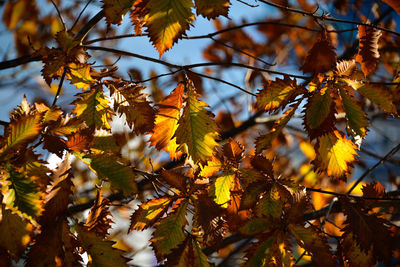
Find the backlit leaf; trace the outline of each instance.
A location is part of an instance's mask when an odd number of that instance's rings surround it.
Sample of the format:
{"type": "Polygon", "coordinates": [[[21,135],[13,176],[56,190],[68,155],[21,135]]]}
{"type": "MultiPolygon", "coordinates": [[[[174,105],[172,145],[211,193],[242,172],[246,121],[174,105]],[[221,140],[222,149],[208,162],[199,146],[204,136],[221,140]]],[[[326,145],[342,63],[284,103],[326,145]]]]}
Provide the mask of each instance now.
{"type": "Polygon", "coordinates": [[[257,108],[265,110],[271,112],[281,107],[283,107],[294,97],[302,90],[296,86],[296,80],[292,80],[286,76],[284,79],[275,78],[277,79],[274,81],[269,81],[263,84],[263,89],[259,90],[257,94],[257,99],[256,104],[257,108]]]}
{"type": "Polygon", "coordinates": [[[137,210],[133,214],[131,217],[131,223],[129,228],[129,232],[133,230],[141,230],[146,229],[153,226],[162,215],[166,212],[169,207],[171,203],[171,199],[168,197],[160,197],[162,198],[157,198],[141,204],[137,210]]]}
{"type": "Polygon", "coordinates": [[[213,198],[216,203],[222,207],[226,208],[228,205],[227,201],[230,201],[231,197],[231,189],[233,189],[234,183],[236,178],[235,174],[229,172],[225,172],[215,180],[215,182],[211,185],[209,193],[210,197],[213,198]]]}
{"type": "Polygon", "coordinates": [[[221,170],[224,165],[222,164],[220,159],[217,157],[213,156],[207,161],[206,165],[199,164],[201,170],[200,172],[200,176],[205,177],[210,177],[214,176],[217,172],[221,170]]]}
{"type": "Polygon", "coordinates": [[[300,225],[296,225],[290,224],[288,228],[290,232],[295,238],[298,244],[311,254],[311,258],[313,262],[316,266],[330,266],[334,267],[338,265],[337,264],[333,257],[332,253],[331,253],[325,237],[321,235],[310,227],[306,228],[300,225]]]}
{"type": "Polygon", "coordinates": [[[329,84],[320,90],[314,91],[311,97],[309,98],[305,108],[304,124],[306,129],[310,136],[310,139],[313,139],[325,133],[332,131],[335,127],[335,115],[336,111],[334,102],[331,96],[331,88],[329,84]]]}
{"type": "Polygon", "coordinates": [[[90,70],[91,70],[90,66],[86,64],[82,64],[70,63],[68,67],[69,67],[69,72],[67,73],[67,77],[71,82],[73,84],[79,89],[87,90],[95,81],[91,76],[90,74],[90,70]]]}
{"type": "Polygon", "coordinates": [[[158,51],[160,56],[167,50],[171,48],[176,41],[180,38],[185,31],[188,30],[191,24],[195,19],[194,15],[192,12],[193,4],[191,0],[149,0],[146,7],[149,11],[145,18],[146,23],[151,41],[158,51]]]}
{"type": "Polygon", "coordinates": [[[176,210],[175,212],[160,220],[159,224],[155,226],[156,229],[151,240],[154,247],[156,253],[157,259],[161,260],[162,259],[181,243],[185,240],[185,235],[183,229],[187,222],[186,217],[186,209],[188,205],[188,201],[184,200],[176,210]]]}
{"type": "Polygon", "coordinates": [[[84,250],[90,255],[90,260],[89,262],[91,266],[107,267],[112,266],[126,266],[128,259],[121,255],[125,252],[123,251],[112,247],[115,242],[111,241],[106,241],[104,240],[93,232],[90,232],[85,226],[81,225],[76,225],[76,229],[78,236],[78,238],[82,245],[84,250]]]}
{"type": "Polygon", "coordinates": [[[179,146],[178,150],[182,152],[188,153],[189,157],[196,163],[200,161],[204,161],[211,157],[216,146],[219,146],[215,139],[218,137],[217,126],[214,120],[212,119],[213,115],[209,110],[205,109],[208,105],[202,101],[198,99],[198,96],[192,83],[188,82],[189,84],[187,90],[187,97],[185,103],[186,104],[181,117],[178,122],[178,126],[174,136],[176,136],[176,141],[179,146]]]}
{"type": "Polygon", "coordinates": [[[187,191],[186,190],[186,183],[187,177],[181,174],[176,172],[163,169],[161,173],[161,177],[169,184],[183,192],[187,191]]]}
{"type": "Polygon", "coordinates": [[[230,4],[230,0],[195,0],[195,4],[197,12],[197,15],[201,15],[206,18],[209,19],[213,19],[220,15],[227,17],[229,9],[230,4]]]}
{"type": "Polygon", "coordinates": [[[358,136],[362,137],[366,136],[367,128],[369,125],[365,112],[361,108],[349,94],[343,88],[339,88],[340,93],[342,100],[343,106],[346,112],[347,124],[349,131],[354,137],[358,136]]]}
{"type": "Polygon", "coordinates": [[[109,207],[111,203],[108,198],[104,198],[101,192],[101,189],[98,189],[96,197],[93,205],[90,209],[90,211],[86,220],[85,226],[87,226],[89,231],[94,232],[102,237],[106,237],[111,226],[110,224],[113,223],[112,219],[112,215],[110,211],[109,212],[109,207]]]}
{"type": "Polygon", "coordinates": [[[270,221],[267,220],[269,219],[263,218],[254,218],[246,222],[246,224],[241,227],[240,226],[239,232],[245,235],[253,235],[261,233],[268,230],[272,225],[270,221]]]}
{"type": "Polygon", "coordinates": [[[346,179],[347,174],[350,172],[350,166],[355,160],[355,155],[357,155],[356,148],[352,141],[348,140],[341,134],[337,131],[333,131],[335,132],[328,133],[318,137],[317,154],[317,158],[314,163],[320,171],[326,171],[327,174],[336,178],[346,179]]]}
{"type": "Polygon", "coordinates": [[[171,158],[176,158],[176,154],[175,152],[177,148],[176,141],[176,137],[172,138],[178,126],[178,122],[183,102],[184,85],[180,82],[177,87],[171,94],[161,101],[156,104],[159,108],[155,120],[155,126],[151,137],[150,138],[150,144],[158,149],[166,149],[170,154],[171,158]]]}
{"type": "Polygon", "coordinates": [[[237,164],[243,159],[244,147],[241,145],[236,141],[232,139],[229,139],[227,143],[222,147],[223,153],[223,154],[228,160],[237,164]]]}
{"type": "Polygon", "coordinates": [[[374,28],[362,25],[358,25],[359,35],[359,49],[355,59],[361,64],[361,69],[365,76],[369,76],[371,74],[376,70],[379,59],[378,44],[379,39],[382,34],[381,31],[374,28]]]}
{"type": "Polygon", "coordinates": [[[394,104],[393,103],[393,97],[389,91],[383,86],[381,85],[370,84],[366,84],[356,89],[358,92],[365,97],[366,97],[384,111],[388,113],[396,113],[396,108],[394,104]]]}
{"type": "Polygon", "coordinates": [[[133,173],[132,169],[119,163],[117,157],[111,154],[101,154],[97,155],[90,156],[91,161],[90,164],[91,168],[95,171],[100,179],[108,179],[111,183],[111,185],[120,190],[126,195],[137,192],[137,186],[135,180],[136,175],[133,173]]]}

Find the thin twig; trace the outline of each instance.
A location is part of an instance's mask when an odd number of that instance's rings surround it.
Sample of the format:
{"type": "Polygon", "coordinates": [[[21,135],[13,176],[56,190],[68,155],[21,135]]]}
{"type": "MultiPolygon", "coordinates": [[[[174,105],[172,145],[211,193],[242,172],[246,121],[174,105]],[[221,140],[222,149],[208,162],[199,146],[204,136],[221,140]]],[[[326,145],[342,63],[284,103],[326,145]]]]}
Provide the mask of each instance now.
{"type": "Polygon", "coordinates": [[[72,31],[76,25],[82,15],[88,6],[92,1],[93,0],[89,0],[81,11],[77,18],[75,20],[72,26],[71,25],[70,31],[72,31]]]}
{"type": "Polygon", "coordinates": [[[61,13],[56,4],[53,0],[51,0],[51,2],[55,8],[57,12],[59,18],[63,26],[65,32],[66,30],[67,32],[67,27],[63,17],[62,17],[61,13]]]}
{"type": "Polygon", "coordinates": [[[363,179],[367,176],[375,169],[384,162],[391,157],[400,150],[400,144],[399,144],[390,151],[381,159],[374,165],[364,172],[357,180],[348,191],[346,194],[349,195],[363,179]]]}
{"type": "Polygon", "coordinates": [[[351,195],[343,193],[339,193],[320,189],[310,188],[306,187],[306,190],[311,192],[315,192],[337,196],[344,196],[352,198],[368,200],[383,201],[400,201],[400,198],[387,198],[381,197],[383,198],[375,197],[367,197],[351,195]]]}
{"type": "Polygon", "coordinates": [[[65,68],[60,79],[60,82],[55,96],[52,104],[52,107],[56,105],[58,99],[61,91],[62,89],[62,87],[66,73],[66,69],[65,68]]]}

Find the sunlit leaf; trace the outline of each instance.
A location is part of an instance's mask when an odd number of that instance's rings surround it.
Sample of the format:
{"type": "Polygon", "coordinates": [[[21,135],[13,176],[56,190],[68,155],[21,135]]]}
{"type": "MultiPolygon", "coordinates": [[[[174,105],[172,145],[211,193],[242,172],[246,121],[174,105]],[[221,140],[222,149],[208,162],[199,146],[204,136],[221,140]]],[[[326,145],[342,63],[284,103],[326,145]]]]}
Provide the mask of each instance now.
{"type": "Polygon", "coordinates": [[[218,138],[217,126],[214,120],[212,119],[213,115],[209,110],[205,109],[208,105],[197,98],[199,97],[190,81],[187,90],[187,97],[185,103],[186,104],[181,117],[178,122],[178,127],[175,133],[176,141],[179,146],[178,149],[182,152],[188,153],[189,157],[196,163],[200,161],[204,161],[211,157],[215,148],[218,144],[215,139],[218,138]]]}
{"type": "Polygon", "coordinates": [[[103,10],[108,24],[117,24],[117,25],[121,24],[124,16],[130,9],[132,5],[135,1],[133,0],[102,0],[103,4],[103,10]]]}
{"type": "Polygon", "coordinates": [[[95,87],[83,93],[77,94],[78,98],[72,104],[76,105],[73,111],[77,116],[79,118],[83,119],[88,126],[93,126],[97,128],[103,128],[110,129],[110,125],[109,122],[113,114],[113,112],[109,106],[109,101],[105,97],[104,93],[100,87],[95,87]]]}
{"type": "Polygon", "coordinates": [[[112,219],[112,215],[110,211],[109,212],[109,207],[111,203],[108,198],[104,198],[101,192],[101,189],[98,189],[96,197],[93,205],[90,210],[90,212],[86,220],[85,226],[87,226],[89,231],[94,232],[100,236],[104,237],[108,235],[108,231],[111,227],[110,223],[113,223],[112,219]]]}
{"type": "Polygon", "coordinates": [[[131,217],[131,223],[128,231],[137,230],[141,230],[146,229],[153,226],[162,215],[166,212],[170,205],[172,200],[168,197],[160,197],[162,198],[157,198],[141,204],[137,210],[133,214],[131,217]]]}
{"type": "Polygon", "coordinates": [[[351,141],[347,139],[341,134],[337,131],[333,131],[335,132],[328,133],[318,137],[317,158],[314,162],[320,171],[326,171],[327,174],[336,178],[346,179],[346,177],[350,171],[350,166],[355,160],[355,154],[357,156],[356,147],[351,141]]]}
{"type": "Polygon", "coordinates": [[[186,217],[186,209],[188,205],[188,201],[184,200],[180,205],[175,212],[162,219],[155,227],[156,229],[154,233],[151,241],[153,245],[158,259],[162,259],[181,243],[185,240],[185,235],[183,229],[187,222],[186,217]]]}
{"type": "Polygon", "coordinates": [[[76,229],[79,239],[83,247],[87,252],[90,256],[90,262],[91,266],[107,267],[112,266],[126,266],[128,259],[121,255],[125,252],[123,251],[112,247],[115,242],[111,241],[106,241],[104,240],[93,232],[90,232],[85,226],[81,225],[76,225],[75,229],[76,229]]]}
{"type": "Polygon", "coordinates": [[[70,63],[68,67],[69,67],[69,72],[67,73],[67,77],[71,82],[73,84],[78,88],[85,90],[89,88],[95,81],[91,76],[90,74],[90,70],[91,70],[90,66],[86,64],[82,64],[70,63]]]}
{"type": "Polygon", "coordinates": [[[145,18],[146,23],[151,41],[158,51],[160,56],[167,50],[171,48],[173,45],[191,25],[195,18],[192,9],[194,6],[191,0],[149,0],[146,7],[149,11],[145,18]]]}
{"type": "Polygon", "coordinates": [[[382,34],[381,31],[374,28],[362,25],[358,25],[359,35],[359,49],[355,59],[361,64],[361,69],[365,76],[369,76],[371,74],[376,70],[378,61],[380,56],[378,50],[378,43],[379,39],[382,34]]]}
{"type": "Polygon", "coordinates": [[[186,190],[186,183],[187,177],[179,173],[173,171],[165,170],[163,169],[161,173],[161,177],[169,184],[183,192],[187,191],[186,190]]]}
{"type": "Polygon", "coordinates": [[[356,89],[358,92],[369,99],[380,108],[384,111],[388,113],[396,113],[396,108],[394,104],[393,103],[393,97],[389,91],[383,86],[381,85],[370,84],[366,84],[356,89]]]}
{"type": "Polygon", "coordinates": [[[210,197],[213,198],[216,203],[222,207],[226,208],[228,205],[227,201],[230,201],[231,197],[231,189],[233,189],[234,184],[236,177],[234,173],[226,172],[225,172],[215,180],[215,182],[211,185],[209,193],[210,197]]]}
{"type": "Polygon", "coordinates": [[[287,75],[283,80],[278,78],[274,81],[268,81],[268,83],[263,84],[263,89],[259,90],[257,95],[257,99],[256,106],[261,109],[271,112],[281,107],[283,107],[294,97],[301,91],[297,86],[295,80],[291,80],[287,75]]]}
{"type": "Polygon", "coordinates": [[[156,104],[159,108],[155,120],[155,126],[151,137],[150,138],[150,144],[158,149],[166,149],[170,154],[171,158],[176,158],[176,154],[175,152],[177,148],[176,137],[172,138],[178,126],[178,122],[183,102],[184,85],[181,83],[179,83],[175,90],[171,94],[161,101],[156,104]]]}

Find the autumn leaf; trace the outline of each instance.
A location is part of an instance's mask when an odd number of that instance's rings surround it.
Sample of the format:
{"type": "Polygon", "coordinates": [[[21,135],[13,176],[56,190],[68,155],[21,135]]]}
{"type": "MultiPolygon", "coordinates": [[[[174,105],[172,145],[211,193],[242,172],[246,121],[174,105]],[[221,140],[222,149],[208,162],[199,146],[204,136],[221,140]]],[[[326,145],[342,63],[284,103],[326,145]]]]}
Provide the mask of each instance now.
{"type": "Polygon", "coordinates": [[[90,210],[90,211],[86,220],[85,226],[87,226],[89,231],[93,232],[97,234],[102,237],[106,237],[111,226],[110,224],[113,223],[112,219],[112,215],[110,211],[109,212],[109,207],[111,203],[108,199],[103,197],[101,190],[102,189],[98,189],[96,197],[93,205],[90,210]]]}
{"type": "Polygon", "coordinates": [[[109,241],[104,240],[93,232],[90,232],[84,225],[78,224],[75,228],[77,232],[79,241],[81,242],[83,248],[90,256],[90,261],[89,263],[93,266],[102,266],[107,267],[115,265],[116,266],[126,266],[126,262],[130,260],[121,255],[125,252],[123,251],[112,247],[115,242],[109,241]]]}
{"type": "Polygon", "coordinates": [[[296,225],[290,224],[288,228],[289,232],[294,236],[298,244],[310,253],[311,253],[311,258],[313,262],[316,266],[330,266],[334,267],[337,266],[336,260],[334,259],[324,236],[320,235],[314,230],[310,227],[306,228],[300,225],[296,225]]]}
{"type": "Polygon", "coordinates": [[[66,76],[70,81],[73,84],[79,89],[87,90],[95,81],[91,76],[90,73],[91,68],[89,65],[85,64],[70,63],[68,66],[68,70],[69,70],[66,76]]]}
{"type": "Polygon", "coordinates": [[[348,93],[344,88],[339,87],[339,91],[341,96],[344,109],[345,109],[347,121],[347,125],[350,134],[354,137],[358,136],[362,138],[366,135],[367,129],[369,125],[365,112],[361,108],[355,101],[348,93]]]}
{"type": "Polygon", "coordinates": [[[350,234],[344,235],[342,236],[340,244],[342,248],[342,252],[345,258],[344,261],[348,264],[344,266],[374,266],[376,262],[375,258],[374,260],[374,255],[372,250],[366,252],[362,250],[361,250],[354,237],[352,233],[348,233],[350,234]]]}
{"type": "Polygon", "coordinates": [[[288,102],[301,92],[301,89],[297,87],[295,80],[292,80],[288,77],[286,75],[284,79],[275,78],[277,79],[274,81],[269,81],[263,84],[263,89],[259,90],[257,94],[256,103],[257,108],[271,112],[276,110],[281,107],[283,108],[288,102]]]}
{"type": "Polygon", "coordinates": [[[302,67],[303,73],[310,73],[314,75],[318,73],[326,72],[334,67],[336,63],[336,54],[330,40],[324,30],[321,34],[320,39],[316,42],[308,53],[304,64],[302,67]]]}
{"type": "Polygon", "coordinates": [[[255,141],[256,147],[256,153],[260,153],[271,146],[273,140],[277,138],[289,121],[292,118],[300,103],[300,102],[296,103],[293,107],[286,111],[280,119],[274,122],[274,125],[273,125],[271,130],[267,134],[258,136],[255,141]]]}
{"type": "Polygon", "coordinates": [[[361,69],[365,76],[369,76],[371,74],[376,70],[378,61],[380,56],[378,50],[378,43],[379,39],[382,34],[381,31],[371,27],[362,25],[358,25],[359,35],[359,49],[355,59],[361,64],[361,69]]]}
{"type": "Polygon", "coordinates": [[[42,209],[41,204],[42,204],[41,195],[38,185],[34,182],[33,177],[28,176],[26,172],[21,172],[9,165],[7,165],[7,174],[4,178],[2,174],[0,177],[1,185],[1,190],[4,196],[5,203],[11,208],[15,208],[24,213],[28,214],[29,216],[36,217],[40,213],[42,209]]]}
{"type": "Polygon", "coordinates": [[[191,0],[149,0],[146,6],[149,12],[145,17],[146,26],[147,26],[150,38],[151,41],[158,51],[160,56],[167,50],[171,48],[176,41],[188,30],[191,24],[195,19],[194,15],[192,12],[193,4],[191,0]]]}
{"type": "Polygon", "coordinates": [[[149,201],[141,204],[137,210],[135,211],[131,217],[129,231],[130,232],[133,230],[143,230],[153,226],[157,221],[167,210],[172,202],[171,198],[167,197],[162,197],[160,198],[156,198],[149,201]]]}
{"type": "Polygon", "coordinates": [[[313,92],[307,103],[305,107],[304,125],[312,140],[317,137],[322,135],[335,129],[335,121],[336,123],[335,115],[336,111],[335,104],[331,95],[331,90],[332,90],[330,85],[326,85],[326,86],[320,89],[313,92]]]}
{"type": "Polygon", "coordinates": [[[244,151],[244,147],[236,141],[230,138],[228,141],[222,148],[223,155],[227,158],[227,160],[236,164],[237,166],[239,163],[243,158],[244,151]]]}
{"type": "Polygon", "coordinates": [[[27,245],[30,241],[31,237],[31,233],[33,229],[33,225],[26,219],[16,213],[13,213],[10,209],[6,209],[5,205],[0,204],[1,209],[0,228],[0,247],[6,249],[10,254],[13,259],[17,261],[22,254],[25,250],[27,245]]]}
{"type": "Polygon", "coordinates": [[[361,86],[356,89],[360,94],[369,99],[381,109],[386,112],[389,113],[396,113],[396,108],[394,104],[393,103],[393,97],[389,91],[383,86],[381,85],[370,84],[366,84],[361,86]]]}
{"type": "Polygon", "coordinates": [[[354,155],[357,155],[356,146],[349,140],[345,138],[342,134],[337,131],[333,131],[335,132],[328,133],[318,137],[318,141],[316,149],[317,153],[317,159],[313,162],[319,171],[326,171],[327,175],[332,176],[335,178],[347,179],[346,178],[351,169],[350,168],[351,164],[356,160],[354,155]]]}
{"type": "Polygon", "coordinates": [[[109,24],[115,24],[120,25],[122,22],[124,15],[128,12],[135,1],[133,0],[102,0],[103,4],[103,10],[106,18],[106,22],[109,24]]]}
{"type": "Polygon", "coordinates": [[[176,210],[175,212],[162,219],[155,227],[156,229],[151,240],[155,250],[156,255],[158,260],[161,260],[175,248],[181,243],[185,240],[185,235],[183,231],[184,226],[187,224],[186,215],[186,210],[188,205],[188,201],[184,200],[176,210]]]}
{"type": "Polygon", "coordinates": [[[273,254],[273,246],[275,242],[275,238],[273,235],[265,240],[259,241],[251,246],[247,251],[245,255],[248,260],[245,264],[244,266],[249,267],[254,267],[267,265],[267,267],[270,262],[273,254]]]}
{"type": "Polygon", "coordinates": [[[197,15],[201,15],[206,18],[209,19],[213,19],[220,15],[227,17],[228,15],[229,8],[230,4],[231,4],[229,0],[195,0],[195,4],[197,13],[197,15]]]}
{"type": "Polygon", "coordinates": [[[211,186],[209,192],[210,197],[214,199],[215,203],[216,203],[222,207],[226,208],[228,205],[228,201],[230,201],[231,197],[231,189],[233,189],[234,184],[236,177],[234,173],[229,172],[225,172],[219,176],[211,186]]]}
{"type": "Polygon", "coordinates": [[[137,186],[135,180],[136,175],[133,172],[131,168],[125,166],[118,162],[118,158],[114,155],[110,154],[99,154],[97,155],[92,155],[89,157],[90,161],[90,166],[100,179],[108,179],[111,183],[112,186],[122,191],[125,196],[129,195],[138,191],[137,186]]]}
{"type": "Polygon", "coordinates": [[[113,114],[113,112],[109,106],[109,101],[105,97],[104,93],[100,87],[92,87],[90,90],[76,95],[78,98],[71,104],[76,105],[73,111],[77,116],[79,118],[83,119],[89,127],[93,126],[96,128],[103,128],[110,129],[111,127],[109,123],[113,114]]]}
{"type": "Polygon", "coordinates": [[[216,139],[218,137],[217,127],[216,122],[212,119],[213,115],[209,110],[205,109],[208,105],[199,99],[194,87],[189,80],[189,84],[187,90],[187,97],[185,101],[185,107],[182,115],[178,122],[178,126],[175,133],[176,141],[178,145],[178,150],[185,153],[188,153],[189,157],[196,163],[200,161],[204,161],[213,155],[214,148],[218,146],[216,139]]]}
{"type": "Polygon", "coordinates": [[[122,82],[120,83],[113,83],[109,82],[108,85],[110,92],[113,96],[114,102],[114,111],[118,111],[118,113],[125,115],[127,124],[131,127],[134,126],[135,132],[138,134],[142,134],[150,132],[153,130],[155,117],[155,113],[154,109],[150,106],[150,102],[146,100],[146,96],[141,92],[145,87],[122,82]]]}
{"type": "Polygon", "coordinates": [[[155,120],[155,124],[153,132],[150,138],[150,145],[154,146],[158,149],[166,149],[170,153],[170,157],[175,158],[177,157],[176,151],[177,147],[176,141],[176,137],[173,137],[176,130],[178,126],[178,122],[183,102],[184,85],[181,83],[179,83],[175,90],[171,94],[161,101],[156,104],[159,108],[156,115],[155,120]]]}
{"type": "Polygon", "coordinates": [[[200,163],[199,164],[201,170],[199,175],[202,177],[211,177],[213,176],[224,167],[223,163],[221,161],[218,157],[214,156],[213,156],[207,161],[208,162],[204,165],[200,163]]]}
{"type": "Polygon", "coordinates": [[[281,216],[282,211],[283,207],[280,201],[279,200],[274,198],[272,194],[265,194],[260,200],[257,205],[255,210],[258,217],[269,217],[277,219],[279,219],[281,216]]]}
{"type": "Polygon", "coordinates": [[[7,127],[5,130],[5,135],[2,139],[0,145],[2,146],[0,149],[0,159],[12,156],[12,152],[23,146],[36,139],[42,128],[41,118],[40,114],[36,114],[32,115],[25,115],[21,117],[17,120],[13,120],[7,127]]]}
{"type": "Polygon", "coordinates": [[[198,241],[191,237],[187,237],[186,240],[170,253],[167,257],[166,267],[172,266],[183,267],[190,266],[209,267],[208,258],[203,252],[198,241]]]}
{"type": "Polygon", "coordinates": [[[182,192],[185,192],[186,190],[186,183],[187,177],[181,174],[176,172],[163,169],[161,172],[161,177],[169,184],[176,188],[182,192]]]}
{"type": "Polygon", "coordinates": [[[268,231],[274,227],[274,226],[268,219],[264,218],[253,218],[247,222],[246,223],[246,224],[239,228],[239,232],[245,235],[255,235],[264,232],[268,231]]]}
{"type": "Polygon", "coordinates": [[[73,151],[81,152],[85,150],[89,150],[93,143],[93,140],[92,129],[88,128],[89,129],[82,130],[75,133],[69,136],[67,141],[65,141],[65,144],[67,148],[73,151]]]}

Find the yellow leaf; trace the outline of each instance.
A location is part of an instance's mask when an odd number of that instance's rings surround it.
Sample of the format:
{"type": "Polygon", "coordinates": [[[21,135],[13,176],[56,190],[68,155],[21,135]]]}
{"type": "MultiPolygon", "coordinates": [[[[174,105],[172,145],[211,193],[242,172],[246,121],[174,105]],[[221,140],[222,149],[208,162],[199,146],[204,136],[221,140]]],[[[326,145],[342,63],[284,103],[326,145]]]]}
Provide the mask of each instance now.
{"type": "Polygon", "coordinates": [[[160,197],[162,198],[153,199],[145,203],[142,203],[139,207],[133,214],[131,218],[131,223],[129,228],[129,232],[133,230],[142,230],[147,228],[153,226],[162,215],[166,212],[169,207],[171,203],[171,198],[167,197],[160,197]]]}
{"type": "Polygon", "coordinates": [[[193,85],[189,81],[186,103],[183,113],[178,123],[178,127],[175,133],[177,145],[179,145],[178,150],[188,153],[190,158],[196,163],[200,161],[204,161],[211,157],[215,148],[218,144],[215,139],[218,137],[217,126],[215,122],[212,118],[213,116],[211,112],[204,108],[208,106],[208,105],[197,98],[198,96],[193,85]]]}
{"type": "Polygon", "coordinates": [[[213,198],[216,203],[222,207],[226,208],[228,206],[228,202],[231,198],[231,191],[229,191],[233,188],[235,179],[236,179],[235,174],[227,172],[224,173],[224,174],[217,178],[215,182],[211,185],[209,193],[211,198],[213,198]]]}
{"type": "Polygon", "coordinates": [[[82,64],[70,63],[69,66],[69,73],[67,73],[67,77],[71,82],[73,84],[78,88],[80,88],[84,90],[88,89],[95,81],[91,76],[90,73],[90,66],[86,64],[82,64]]]}
{"type": "Polygon", "coordinates": [[[349,167],[350,164],[355,161],[355,155],[357,155],[356,148],[352,141],[348,140],[337,131],[336,131],[320,136],[318,139],[317,158],[315,162],[317,166],[320,171],[326,171],[327,174],[336,178],[345,178],[348,174],[350,170],[349,167]]]}
{"type": "Polygon", "coordinates": [[[185,31],[189,29],[190,25],[195,19],[194,15],[192,12],[193,4],[191,0],[149,0],[145,8],[149,10],[149,12],[145,17],[145,21],[148,28],[150,39],[158,51],[160,56],[167,50],[171,48],[176,41],[180,38],[185,31]]]}

